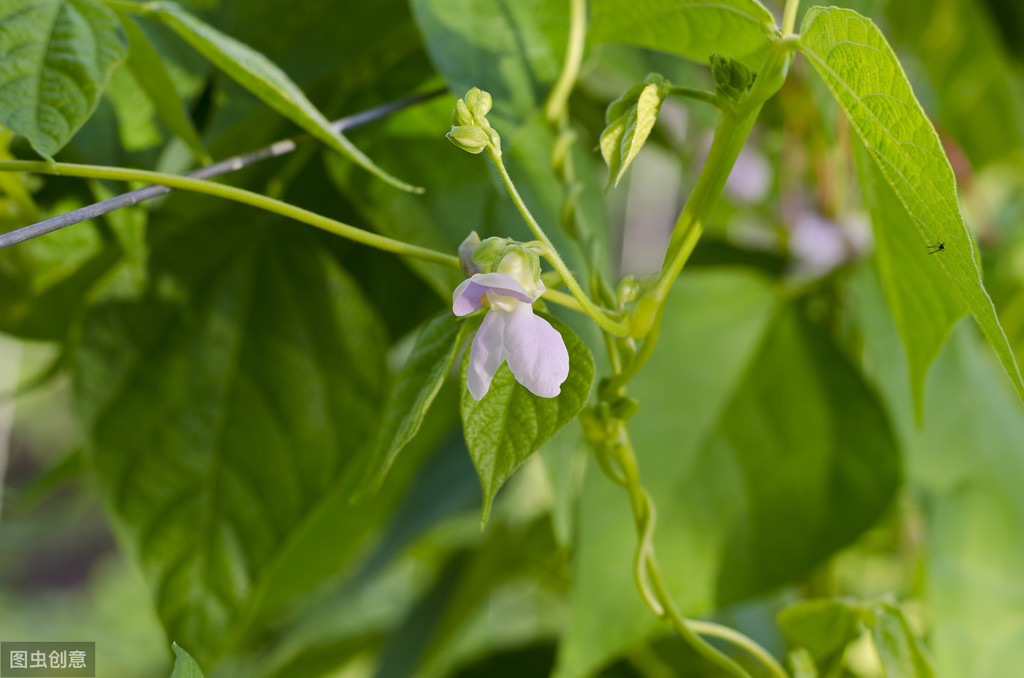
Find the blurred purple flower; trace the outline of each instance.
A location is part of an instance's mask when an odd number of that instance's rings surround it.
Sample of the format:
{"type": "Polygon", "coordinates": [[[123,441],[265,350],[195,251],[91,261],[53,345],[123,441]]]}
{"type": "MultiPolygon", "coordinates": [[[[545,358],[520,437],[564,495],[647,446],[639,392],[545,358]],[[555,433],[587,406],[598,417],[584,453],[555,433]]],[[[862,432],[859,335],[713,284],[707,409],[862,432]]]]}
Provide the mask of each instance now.
{"type": "Polygon", "coordinates": [[[546,291],[543,282],[537,281],[538,286],[532,297],[516,279],[503,273],[478,273],[461,283],[453,293],[453,312],[458,316],[464,316],[486,305],[489,309],[472,343],[469,360],[468,389],[473,399],[480,400],[488,392],[492,379],[503,362],[507,362],[516,380],[537,396],[550,398],[558,395],[569,370],[569,356],[562,336],[545,320],[534,314],[532,303],[546,291]]]}

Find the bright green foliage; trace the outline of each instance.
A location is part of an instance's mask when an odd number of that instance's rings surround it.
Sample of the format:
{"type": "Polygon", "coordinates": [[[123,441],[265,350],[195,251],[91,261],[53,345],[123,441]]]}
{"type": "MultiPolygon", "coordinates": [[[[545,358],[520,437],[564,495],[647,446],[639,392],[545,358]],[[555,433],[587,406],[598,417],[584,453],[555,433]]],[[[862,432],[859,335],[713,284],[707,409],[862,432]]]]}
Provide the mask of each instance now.
{"type": "Polygon", "coordinates": [[[788,607],[778,615],[779,625],[790,644],[807,651],[813,663],[822,668],[822,675],[837,675],[846,647],[862,633],[861,625],[866,616],[858,603],[836,599],[805,601],[788,607]]]}
{"type": "Polygon", "coordinates": [[[772,14],[756,0],[594,0],[592,4],[592,23],[588,37],[593,42],[619,42],[672,52],[705,64],[713,53],[733,56],[752,69],[757,69],[768,51],[775,23],[772,14]]]}
{"type": "Polygon", "coordinates": [[[997,678],[1005,673],[1004,667],[1023,665],[1024,651],[1020,639],[1020,602],[1024,589],[1019,573],[1024,567],[1024,498],[1018,486],[1024,470],[1020,441],[1024,438],[1024,413],[978,332],[971,325],[959,324],[937,359],[927,385],[924,429],[917,427],[907,401],[906,367],[900,340],[882,304],[882,291],[859,284],[856,289],[858,323],[864,330],[866,358],[894,416],[905,452],[907,481],[922,498],[926,536],[922,565],[928,585],[922,600],[937,615],[930,621],[928,639],[939,675],[997,678]],[[1005,629],[1003,633],[991,634],[993,628],[1005,629]]]}
{"type": "Polygon", "coordinates": [[[895,605],[885,603],[874,610],[874,618],[871,625],[872,637],[886,678],[934,678],[934,672],[928,659],[903,614],[895,605]]]}
{"type": "Polygon", "coordinates": [[[172,648],[175,655],[175,663],[170,678],[204,678],[204,675],[200,667],[193,657],[176,643],[172,643],[172,648]]]}
{"type": "MultiPolygon", "coordinates": [[[[779,305],[770,286],[751,274],[719,272],[684,276],[672,291],[659,343],[675,347],[672,355],[655,354],[630,389],[644,404],[630,422],[631,435],[660,516],[654,539],[662,562],[680,564],[664,568],[666,580],[684,614],[698,614],[800,578],[830,553],[860,535],[889,504],[899,481],[896,443],[878,399],[832,342],[791,308],[779,305]]],[[[574,621],[562,648],[559,677],[583,676],[650,633],[657,623],[632,590],[631,560],[624,555],[636,538],[622,490],[596,474],[587,477],[580,510],[580,537],[573,589],[574,621]]]]}
{"type": "Polygon", "coordinates": [[[779,624],[791,644],[807,651],[822,676],[841,675],[844,655],[847,647],[868,629],[881,664],[885,678],[933,678],[934,672],[919,640],[898,607],[888,602],[867,604],[845,599],[820,599],[798,603],[782,611],[779,616],[779,624]]]}
{"type": "MultiPolygon", "coordinates": [[[[155,603],[169,635],[187,645],[201,661],[210,662],[235,639],[230,635],[267,591],[274,569],[303,546],[302,532],[311,532],[369,440],[384,396],[383,331],[352,280],[306,238],[251,224],[233,230],[234,238],[219,237],[216,230],[202,225],[185,231],[177,241],[164,242],[152,262],[154,279],[164,281],[136,303],[112,299],[91,309],[76,356],[75,392],[88,442],[88,457],[122,538],[159,594],[155,603]]],[[[355,538],[345,539],[337,517],[329,520],[335,537],[333,562],[315,561],[304,575],[281,583],[295,591],[316,584],[316,567],[338,568],[355,538]]],[[[363,509],[365,524],[373,512],[363,509]]]]}
{"type": "Polygon", "coordinates": [[[359,484],[359,496],[375,492],[401,450],[415,436],[449,372],[470,323],[459,322],[450,311],[445,310],[430,320],[419,333],[412,351],[398,375],[388,397],[384,416],[379,428],[373,454],[369,456],[366,476],[359,484]]]}
{"type": "Polygon", "coordinates": [[[162,21],[218,67],[264,102],[291,120],[331,148],[382,179],[402,190],[417,192],[421,190],[397,179],[380,168],[342,134],[332,129],[329,121],[308,99],[299,87],[277,66],[263,55],[201,21],[174,3],[160,2],[144,6],[146,14],[162,21]]]}
{"type": "Polygon", "coordinates": [[[134,76],[136,81],[153,105],[160,118],[170,131],[187,144],[197,159],[202,160],[207,159],[208,155],[205,150],[191,119],[188,115],[175,86],[159,54],[151,44],[148,37],[130,16],[123,16],[122,22],[130,47],[130,53],[126,64],[134,76]]]}
{"type": "Polygon", "coordinates": [[[594,376],[594,362],[590,351],[571,329],[556,319],[544,316],[562,336],[569,354],[570,370],[559,394],[553,398],[542,398],[534,395],[515,380],[507,364],[502,364],[495,376],[486,395],[479,402],[470,395],[466,383],[469,361],[469,350],[465,352],[460,379],[462,384],[461,412],[466,443],[480,479],[483,492],[482,522],[487,523],[494,497],[505,482],[543,443],[576,417],[588,399],[594,376]]]}
{"type": "Polygon", "coordinates": [[[953,279],[948,276],[936,258],[945,256],[946,250],[930,254],[923,247],[915,222],[897,196],[877,165],[868,156],[862,145],[857,143],[856,161],[860,184],[871,218],[876,245],[876,260],[888,302],[905,347],[915,410],[919,420],[922,412],[924,389],[928,368],[938,354],[954,325],[968,311],[953,279]]]}
{"type": "Polygon", "coordinates": [[[621,179],[652,131],[662,104],[669,92],[669,84],[659,74],[650,74],[644,82],[631,88],[609,105],[606,114],[606,127],[600,138],[600,150],[609,168],[609,177],[607,187],[617,186],[621,179]]]}
{"type": "Polygon", "coordinates": [[[1000,326],[991,300],[985,290],[973,239],[960,214],[955,176],[934,129],[914,95],[896,56],[874,24],[869,20],[850,10],[814,8],[805,16],[800,46],[814,67],[826,82],[915,225],[920,241],[920,256],[927,256],[927,246],[944,243],[945,251],[931,258],[954,282],[964,302],[974,315],[1022,398],[1024,394],[1024,383],[1007,340],[1000,326]]]}
{"type": "Polygon", "coordinates": [[[126,44],[115,14],[95,0],[45,0],[29,3],[19,0],[3,0],[0,6],[0,85],[0,123],[12,131],[25,136],[40,155],[49,159],[64,146],[93,113],[112,71],[126,56],[126,44]]]}

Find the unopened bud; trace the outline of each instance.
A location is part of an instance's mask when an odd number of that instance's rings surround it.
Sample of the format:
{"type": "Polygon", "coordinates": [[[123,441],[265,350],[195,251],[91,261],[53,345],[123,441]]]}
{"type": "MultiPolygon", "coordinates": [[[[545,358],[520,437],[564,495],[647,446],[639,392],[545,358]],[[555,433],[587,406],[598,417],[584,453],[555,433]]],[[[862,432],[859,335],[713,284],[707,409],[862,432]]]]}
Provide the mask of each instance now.
{"type": "Polygon", "coordinates": [[[471,125],[453,126],[446,136],[456,146],[470,153],[478,154],[485,150],[491,142],[490,137],[485,130],[479,127],[471,125]]]}
{"type": "Polygon", "coordinates": [[[491,108],[492,104],[492,97],[488,92],[480,90],[479,88],[474,87],[467,92],[464,98],[465,104],[469,111],[478,122],[486,124],[485,117],[491,108]]]}

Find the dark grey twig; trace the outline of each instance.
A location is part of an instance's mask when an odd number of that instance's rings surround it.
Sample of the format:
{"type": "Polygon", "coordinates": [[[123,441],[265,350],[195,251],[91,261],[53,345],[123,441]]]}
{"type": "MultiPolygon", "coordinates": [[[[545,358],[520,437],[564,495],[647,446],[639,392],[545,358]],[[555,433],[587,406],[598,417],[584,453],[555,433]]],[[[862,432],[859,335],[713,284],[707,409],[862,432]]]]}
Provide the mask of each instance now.
{"type": "MultiPolygon", "coordinates": [[[[0,249],[8,247],[103,215],[124,207],[133,205],[169,193],[175,189],[158,185],[152,185],[116,196],[28,226],[0,235],[0,249]]],[[[293,151],[299,146],[314,139],[309,135],[302,135],[276,142],[264,148],[237,156],[185,173],[188,177],[206,179],[232,172],[266,159],[283,156],[293,151]]],[[[339,133],[385,117],[407,107],[443,94],[448,90],[440,89],[426,93],[409,96],[335,121],[331,126],[339,133]]]]}

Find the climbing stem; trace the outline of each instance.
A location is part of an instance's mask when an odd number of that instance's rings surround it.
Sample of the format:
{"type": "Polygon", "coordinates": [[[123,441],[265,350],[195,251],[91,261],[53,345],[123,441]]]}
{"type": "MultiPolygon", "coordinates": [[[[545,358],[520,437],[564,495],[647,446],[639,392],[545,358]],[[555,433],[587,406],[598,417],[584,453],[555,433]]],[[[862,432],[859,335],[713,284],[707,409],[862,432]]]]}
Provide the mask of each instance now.
{"type": "Polygon", "coordinates": [[[243,189],[206,180],[165,173],[126,168],[37,161],[0,160],[0,172],[20,172],[112,180],[131,182],[137,181],[207,194],[245,204],[293,219],[374,248],[400,255],[412,257],[459,269],[458,257],[396,240],[358,228],[285,202],[243,189]]]}
{"type": "Polygon", "coordinates": [[[577,79],[582,61],[585,44],[586,22],[586,0],[570,0],[570,27],[566,55],[560,75],[552,90],[547,102],[545,112],[548,123],[553,125],[561,119],[566,111],[568,99],[577,79]]]}

